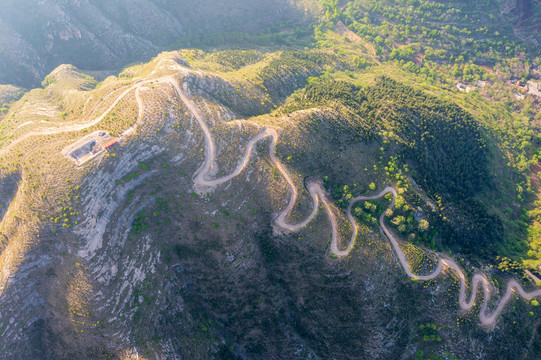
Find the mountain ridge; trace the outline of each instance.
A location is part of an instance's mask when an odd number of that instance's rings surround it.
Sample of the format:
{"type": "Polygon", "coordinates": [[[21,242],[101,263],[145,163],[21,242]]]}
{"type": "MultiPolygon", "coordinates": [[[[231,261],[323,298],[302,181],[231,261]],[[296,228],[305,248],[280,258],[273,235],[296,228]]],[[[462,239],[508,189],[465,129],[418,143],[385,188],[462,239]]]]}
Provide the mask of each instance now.
{"type": "MultiPolygon", "coordinates": [[[[336,356],[347,359],[370,358],[396,358],[405,353],[414,356],[417,348],[437,349],[440,342],[419,345],[410,338],[424,335],[418,324],[436,323],[437,335],[453,340],[439,348],[465,357],[502,352],[501,341],[513,334],[512,321],[533,322],[525,315],[531,306],[515,301],[516,311],[507,307],[490,332],[478,324],[477,311],[460,314],[457,300],[459,276],[440,277],[436,283],[407,282],[385,237],[360,216],[364,210],[385,220],[385,203],[377,204],[379,196],[363,197],[391,179],[400,185],[393,193],[396,213],[410,182],[408,174],[395,172],[389,177],[371,168],[378,166],[379,142],[347,130],[366,119],[351,116],[328,104],[277,115],[281,108],[253,117],[239,117],[211,94],[228,92],[219,96],[237,105],[256,95],[265,102],[259,78],[253,80],[201,70],[177,52],[161,54],[150,63],[127,69],[122,76],[109,78],[95,88],[85,86],[90,80],[71,66],[61,66],[50,75],[45,88],[31,91],[2,119],[4,132],[16,135],[2,140],[2,176],[21,175],[15,193],[0,224],[4,238],[2,253],[2,346],[5,358],[80,358],[105,357],[126,359],[143,356],[156,359],[178,356],[193,358],[278,358],[294,352],[308,358],[336,356]],[[62,107],[64,117],[58,113],[48,121],[23,117],[22,106],[41,106],[45,100],[62,107]],[[80,155],[66,150],[103,136],[107,149],[99,149],[83,164],[76,162],[80,155]],[[343,196],[331,182],[349,183],[348,178],[358,183],[350,190],[363,205],[350,206],[347,215],[343,210],[343,196]],[[319,198],[327,216],[311,203],[319,198]],[[350,239],[358,225],[358,233],[349,244],[338,239],[350,239]],[[311,132],[323,135],[318,142],[311,132]],[[382,345],[381,336],[392,339],[382,345]],[[387,306],[376,306],[382,298],[387,306]],[[331,331],[339,324],[342,332],[331,331]],[[337,141],[345,135],[349,142],[337,141]],[[23,297],[27,307],[19,307],[23,297]]],[[[434,253],[422,251],[409,243],[400,245],[411,272],[423,274],[439,268],[434,253]]],[[[306,78],[322,71],[316,63],[295,62],[280,76],[301,86],[306,78]]],[[[502,299],[503,291],[495,289],[489,303],[482,302],[491,309],[502,299]]],[[[524,338],[513,335],[511,347],[524,345],[524,338]]],[[[488,275],[503,279],[496,269],[488,269],[488,275]]],[[[460,260],[460,268],[471,269],[469,261],[460,260]]],[[[317,94],[313,86],[309,91],[312,101],[317,94]]],[[[271,62],[260,59],[274,72],[271,62]]]]}
{"type": "Polygon", "coordinates": [[[9,83],[26,87],[35,87],[47,73],[60,64],[69,63],[86,70],[107,70],[121,68],[134,61],[147,61],[180,37],[192,34],[240,32],[254,33],[272,26],[285,26],[287,22],[300,23],[311,20],[313,3],[305,1],[310,7],[300,6],[304,2],[284,0],[274,0],[260,4],[245,0],[228,0],[215,4],[211,1],[200,1],[196,3],[188,1],[147,0],[104,2],[85,0],[70,2],[55,0],[44,0],[37,3],[30,0],[19,1],[11,0],[4,4],[4,10],[0,16],[1,35],[0,51],[3,55],[0,61],[0,83],[9,83]]]}

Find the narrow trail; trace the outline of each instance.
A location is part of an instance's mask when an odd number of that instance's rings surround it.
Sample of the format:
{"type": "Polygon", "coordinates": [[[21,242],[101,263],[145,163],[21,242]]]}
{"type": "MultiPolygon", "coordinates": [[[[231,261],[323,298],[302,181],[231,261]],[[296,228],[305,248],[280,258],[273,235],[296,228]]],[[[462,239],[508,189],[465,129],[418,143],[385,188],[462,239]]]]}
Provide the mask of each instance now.
{"type": "Polygon", "coordinates": [[[531,272],[530,271],[526,269],[525,272],[533,281],[533,282],[537,284],[537,283],[541,283],[541,279],[540,279],[531,272]]]}
{"type": "MultiPolygon", "coordinates": [[[[0,156],[6,154],[12,147],[30,137],[78,131],[94,126],[104,119],[125,96],[135,89],[135,97],[139,108],[137,124],[142,121],[144,109],[139,91],[141,86],[153,82],[170,84],[179,98],[187,107],[197,121],[205,137],[205,159],[194,175],[194,188],[199,194],[203,194],[236,177],[247,167],[255,145],[266,138],[270,138],[269,157],[286,181],[290,189],[290,197],[287,207],[277,214],[275,222],[278,227],[284,230],[293,232],[302,231],[317,215],[321,204],[328,216],[332,231],[330,250],[332,254],[341,257],[349,255],[354,246],[358,233],[358,227],[351,211],[356,202],[380,199],[388,194],[392,194],[392,201],[388,209],[393,209],[398,194],[394,188],[388,187],[378,194],[371,196],[358,196],[351,200],[346,215],[352,227],[352,234],[347,246],[343,250],[338,230],[338,224],[336,218],[321,182],[312,180],[305,184],[313,202],[312,211],[304,221],[297,223],[289,223],[286,218],[291,214],[298,198],[298,191],[289,173],[276,156],[276,146],[279,136],[279,130],[267,127],[247,143],[243,157],[231,174],[220,178],[212,179],[216,153],[216,149],[211,132],[200,110],[183,92],[177,79],[173,76],[165,77],[138,82],[124,91],[103,114],[89,123],[79,124],[37,132],[31,132],[16,140],[0,151],[0,156]]],[[[384,233],[389,239],[400,264],[409,278],[416,280],[431,280],[448,270],[454,271],[460,282],[459,305],[462,310],[471,310],[474,306],[480,288],[483,294],[479,317],[481,323],[486,326],[492,326],[507,304],[515,294],[527,300],[541,296],[541,289],[527,293],[515,278],[509,281],[505,292],[496,308],[492,312],[488,312],[488,304],[492,296],[493,288],[484,274],[475,274],[472,279],[470,296],[467,295],[468,289],[465,273],[454,260],[441,256],[435,269],[431,274],[419,275],[413,273],[399,242],[399,241],[385,225],[385,212],[379,217],[379,223],[384,233]]],[[[172,66],[181,73],[185,74],[190,71],[176,63],[172,66]]]]}

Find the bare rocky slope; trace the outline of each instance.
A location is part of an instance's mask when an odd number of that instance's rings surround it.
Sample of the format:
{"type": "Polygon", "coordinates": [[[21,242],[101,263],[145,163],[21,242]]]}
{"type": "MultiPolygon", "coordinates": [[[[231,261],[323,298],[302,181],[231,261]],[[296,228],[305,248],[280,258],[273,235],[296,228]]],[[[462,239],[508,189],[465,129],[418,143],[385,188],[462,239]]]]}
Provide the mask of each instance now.
{"type": "Polygon", "coordinates": [[[49,72],[60,64],[69,63],[88,70],[118,69],[134,61],[147,61],[182,36],[197,34],[209,34],[234,32],[257,33],[264,29],[307,20],[311,15],[312,8],[311,1],[304,1],[310,6],[305,6],[303,1],[277,0],[258,2],[246,0],[210,1],[175,0],[99,1],[94,0],[70,1],[48,0],[40,1],[22,0],[8,0],[1,5],[0,22],[0,84],[13,84],[25,87],[36,86],[49,72]]]}

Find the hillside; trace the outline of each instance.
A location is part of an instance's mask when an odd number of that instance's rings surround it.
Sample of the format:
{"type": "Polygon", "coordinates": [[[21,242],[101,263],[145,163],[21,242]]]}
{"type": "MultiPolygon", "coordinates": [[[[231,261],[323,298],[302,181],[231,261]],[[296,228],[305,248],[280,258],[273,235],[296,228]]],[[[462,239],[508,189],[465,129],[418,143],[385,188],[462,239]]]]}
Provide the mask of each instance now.
{"type": "MultiPolygon", "coordinates": [[[[388,206],[357,198],[360,208],[346,208],[353,195],[373,194],[391,182],[396,187],[394,211],[410,221],[422,237],[429,201],[393,154],[411,157],[410,171],[426,186],[428,195],[443,189],[435,184],[448,177],[444,166],[436,179],[425,175],[423,155],[406,150],[417,135],[408,122],[422,115],[424,106],[401,97],[423,98],[428,107],[457,112],[456,121],[465,127],[464,143],[472,149],[471,117],[455,106],[386,78],[353,89],[346,83],[313,82],[305,91],[288,96],[309,78],[322,74],[321,61],[348,68],[346,58],[315,50],[307,53],[247,54],[243,52],[197,53],[197,60],[185,61],[195,55],[193,51],[164,53],[150,63],[128,69],[98,84],[72,66],[61,66],[46,78],[47,87],[30,91],[12,105],[2,120],[2,186],[7,197],[2,223],[2,346],[5,358],[171,358],[288,358],[292,352],[307,358],[395,358],[402,354],[446,354],[460,358],[483,354],[486,359],[526,347],[534,357],[538,342],[529,343],[524,333],[532,331],[538,309],[522,301],[513,301],[513,311],[505,303],[503,287],[487,303],[491,310],[501,301],[503,316],[477,308],[459,315],[458,278],[441,275],[429,282],[405,282],[402,266],[416,273],[435,272],[436,255],[402,242],[393,249],[371,219],[388,206]],[[426,199],[410,217],[412,195],[426,199]],[[478,314],[491,330],[487,333],[478,324],[478,314]],[[405,262],[397,267],[395,254],[405,262]],[[214,66],[221,71],[202,70],[214,66]]],[[[382,227],[398,234],[402,231],[393,217],[381,218],[382,227]]],[[[505,281],[506,275],[492,268],[490,276],[505,281]]],[[[458,275],[473,265],[461,259],[458,275]]],[[[462,191],[471,192],[483,186],[473,183],[462,191]]],[[[447,183],[449,193],[457,186],[447,183]]],[[[439,125],[432,130],[439,137],[439,125]]]]}
{"type": "Polygon", "coordinates": [[[68,63],[87,70],[103,70],[120,69],[128,63],[148,60],[164,49],[179,41],[185,45],[186,39],[207,35],[211,36],[217,34],[238,38],[244,34],[256,35],[279,31],[310,20],[317,8],[312,1],[271,0],[260,3],[247,0],[209,1],[180,1],[162,0],[114,1],[110,2],[87,0],[72,2],[49,0],[36,2],[28,0],[9,0],[4,3],[0,15],[0,84],[13,84],[25,87],[37,86],[46,75],[60,64],[68,63]]]}
{"type": "MultiPolygon", "coordinates": [[[[106,71],[110,74],[133,62],[147,61],[162,50],[186,47],[261,47],[306,46],[309,40],[305,31],[318,20],[322,7],[316,0],[274,0],[261,3],[247,0],[203,1],[142,0],[105,2],[89,0],[70,2],[51,0],[37,2],[8,0],[4,5],[0,17],[0,84],[11,84],[28,88],[37,86],[47,74],[60,64],[69,63],[86,70],[106,71]]],[[[395,45],[413,40],[414,44],[425,43],[434,59],[442,57],[441,44],[447,49],[454,47],[454,56],[468,57],[472,52],[487,65],[496,60],[500,51],[507,54],[535,53],[539,40],[539,5],[533,1],[482,0],[474,3],[463,1],[436,1],[434,7],[428,2],[389,1],[375,2],[359,1],[344,2],[344,22],[363,36],[373,36],[377,53],[393,47],[389,41],[383,42],[391,29],[396,36],[395,45]],[[398,14],[413,6],[420,9],[410,15],[398,14]],[[379,26],[387,20],[393,28],[386,27],[381,34],[379,26]],[[395,31],[394,24],[407,18],[407,26],[403,22],[395,31]],[[464,17],[461,13],[469,13],[471,21],[464,17]],[[518,42],[525,43],[517,48],[518,42]]]]}
{"type": "MultiPolygon", "coordinates": [[[[385,0],[298,2],[190,2],[179,8],[170,0],[129,2],[44,2],[25,20],[30,26],[5,39],[33,38],[51,63],[38,69],[30,56],[17,74],[32,74],[28,91],[8,84],[0,87],[0,359],[538,359],[541,352],[541,164],[541,56],[533,45],[537,35],[520,33],[538,18],[530,2],[385,0]],[[64,18],[58,37],[81,33],[58,48],[46,48],[48,32],[34,30],[64,18]],[[148,60],[114,72],[132,55],[148,60]],[[169,46],[178,50],[159,52],[169,46]]],[[[27,5],[13,2],[0,23],[15,30],[14,17],[27,5]]]]}
{"type": "Polygon", "coordinates": [[[540,38],[541,22],[540,18],[541,10],[539,3],[533,0],[522,0],[516,1],[500,0],[501,11],[503,15],[507,17],[510,22],[514,25],[517,36],[535,46],[539,45],[540,38]]]}

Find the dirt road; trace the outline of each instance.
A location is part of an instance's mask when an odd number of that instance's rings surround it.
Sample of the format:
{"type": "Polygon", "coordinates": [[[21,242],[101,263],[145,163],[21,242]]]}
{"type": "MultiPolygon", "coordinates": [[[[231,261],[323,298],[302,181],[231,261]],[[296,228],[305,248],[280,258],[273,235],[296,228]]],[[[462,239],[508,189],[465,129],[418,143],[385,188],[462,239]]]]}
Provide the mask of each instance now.
{"type": "MultiPolygon", "coordinates": [[[[270,159],[287,182],[290,189],[290,197],[287,207],[278,213],[275,221],[277,226],[287,231],[295,232],[303,230],[317,215],[321,204],[328,215],[332,230],[330,253],[340,257],[349,255],[354,246],[358,233],[358,227],[351,213],[354,203],[378,199],[388,194],[392,195],[392,202],[388,209],[393,208],[398,194],[394,188],[388,187],[375,196],[357,196],[349,204],[346,215],[352,226],[352,234],[348,245],[342,250],[336,217],[320,181],[308,181],[306,186],[313,203],[313,209],[304,221],[297,223],[289,223],[286,218],[291,214],[298,198],[298,191],[288,171],[275,155],[280,130],[272,128],[265,129],[248,142],[243,156],[232,173],[221,178],[212,179],[216,153],[214,140],[204,117],[197,107],[184,93],[177,79],[173,75],[160,78],[138,82],[124,91],[101,116],[88,123],[78,124],[35,132],[31,132],[16,140],[0,151],[0,155],[6,154],[15,145],[33,136],[49,135],[83,130],[97,124],[131,91],[136,90],[135,95],[139,108],[138,124],[142,120],[144,105],[139,93],[140,87],[151,82],[171,84],[178,96],[196,119],[205,137],[205,159],[194,175],[194,188],[198,193],[203,194],[214,188],[235,178],[247,167],[255,145],[266,138],[271,138],[269,149],[270,159]]],[[[473,275],[469,299],[465,273],[454,260],[441,255],[436,267],[432,273],[424,275],[414,274],[400,246],[400,242],[385,224],[385,213],[379,217],[379,223],[384,234],[388,237],[400,264],[409,278],[422,281],[434,279],[447,270],[453,271],[460,281],[459,304],[461,309],[470,310],[475,304],[478,294],[482,289],[483,295],[479,317],[482,324],[486,326],[492,326],[507,304],[515,294],[527,300],[541,296],[541,289],[527,293],[515,279],[509,281],[505,292],[496,308],[489,313],[488,304],[494,290],[485,275],[480,273],[473,275]]],[[[189,70],[172,61],[170,67],[186,75],[189,70]]]]}
{"type": "MultiPolygon", "coordinates": [[[[267,128],[250,140],[246,147],[243,158],[231,174],[221,178],[213,179],[208,179],[214,166],[215,156],[215,145],[210,132],[203,117],[196,107],[182,92],[179,86],[174,84],[178,94],[200,124],[205,136],[206,150],[205,161],[196,173],[194,183],[195,188],[201,192],[217,186],[231,180],[240,174],[247,166],[255,144],[270,136],[272,141],[269,147],[269,156],[290,187],[290,199],[286,208],[280,212],[276,220],[276,225],[286,230],[294,232],[299,231],[309,224],[317,214],[321,201],[329,218],[332,230],[332,237],[330,252],[339,257],[346,256],[351,252],[358,234],[358,228],[351,211],[355,202],[375,200],[388,194],[392,195],[393,199],[389,209],[393,208],[398,194],[393,187],[387,187],[379,194],[371,196],[359,196],[351,200],[347,211],[347,215],[353,230],[348,246],[344,249],[340,250],[340,237],[338,233],[338,226],[335,215],[328,201],[321,183],[313,181],[307,184],[307,189],[313,201],[313,209],[311,213],[304,221],[292,224],[287,219],[294,207],[298,196],[298,192],[288,172],[275,155],[276,143],[278,139],[278,133],[276,129],[267,128]]],[[[443,256],[439,259],[438,264],[432,273],[425,275],[418,275],[413,273],[398,240],[385,224],[385,212],[379,217],[379,223],[384,233],[388,237],[400,263],[409,278],[422,281],[434,279],[447,270],[453,270],[460,282],[459,303],[462,310],[469,310],[474,307],[480,287],[483,292],[483,297],[479,317],[482,324],[491,327],[515,293],[527,300],[541,296],[541,289],[531,292],[526,292],[516,280],[510,280],[507,285],[506,291],[496,308],[492,312],[488,312],[488,304],[492,296],[493,288],[484,274],[475,274],[472,279],[471,292],[469,299],[465,274],[456,262],[443,256]]]]}
{"type": "MultiPolygon", "coordinates": [[[[507,285],[505,292],[496,308],[491,312],[488,311],[488,303],[490,300],[494,289],[484,274],[475,274],[472,279],[471,292],[469,300],[467,294],[468,290],[465,273],[455,261],[441,256],[434,271],[430,274],[424,275],[418,275],[413,273],[400,246],[399,241],[388,228],[385,223],[385,211],[380,217],[379,222],[382,229],[385,234],[389,239],[403,269],[410,278],[417,280],[430,280],[436,278],[443,272],[448,269],[454,271],[460,281],[459,302],[461,309],[466,310],[470,310],[475,304],[479,289],[480,287],[483,292],[483,301],[481,305],[479,317],[482,324],[486,326],[494,325],[496,319],[501,313],[506,305],[513,297],[515,293],[527,300],[541,296],[541,289],[527,293],[516,280],[510,280],[507,285]]],[[[392,194],[393,199],[389,209],[393,209],[397,195],[396,189],[388,187],[379,194],[374,196],[361,196],[353,199],[348,210],[348,215],[351,221],[351,210],[352,206],[355,202],[379,199],[387,194],[392,194]]]]}

